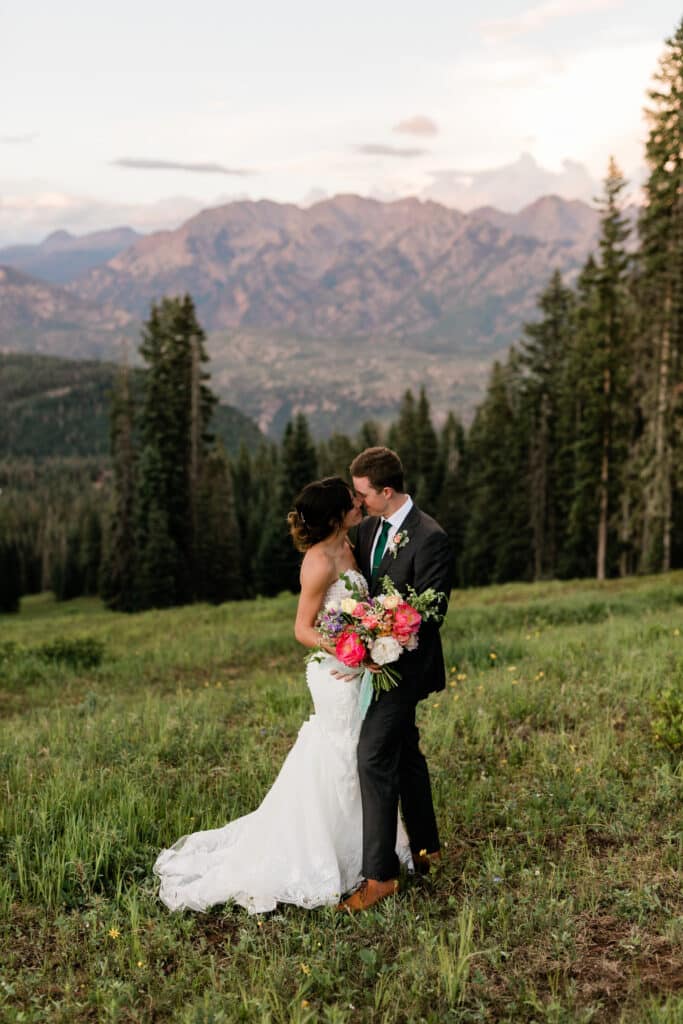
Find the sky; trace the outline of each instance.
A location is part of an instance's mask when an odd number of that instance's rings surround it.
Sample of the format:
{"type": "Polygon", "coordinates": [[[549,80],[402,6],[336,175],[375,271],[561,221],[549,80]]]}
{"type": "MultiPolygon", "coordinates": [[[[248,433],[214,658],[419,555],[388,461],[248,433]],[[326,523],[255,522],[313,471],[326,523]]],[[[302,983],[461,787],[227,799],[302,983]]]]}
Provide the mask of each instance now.
{"type": "Polygon", "coordinates": [[[481,5],[447,0],[349,0],[335,7],[306,0],[192,0],[122,0],[105,6],[88,0],[0,0],[0,245],[38,241],[56,228],[77,234],[125,223],[144,231],[176,226],[200,208],[243,198],[307,204],[335,194],[351,192],[388,200],[410,195],[468,210],[488,202],[512,211],[549,192],[589,200],[594,196],[612,153],[631,181],[642,180],[646,93],[666,39],[680,23],[680,0],[493,0],[481,5]]]}

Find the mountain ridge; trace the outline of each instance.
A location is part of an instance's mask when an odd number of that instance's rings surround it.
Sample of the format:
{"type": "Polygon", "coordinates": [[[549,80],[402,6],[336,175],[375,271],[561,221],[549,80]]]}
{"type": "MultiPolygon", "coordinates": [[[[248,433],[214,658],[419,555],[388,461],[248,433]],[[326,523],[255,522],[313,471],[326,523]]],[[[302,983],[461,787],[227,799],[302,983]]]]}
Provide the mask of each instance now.
{"type": "Polygon", "coordinates": [[[466,418],[480,398],[490,363],[519,338],[523,323],[537,316],[537,297],[555,268],[571,283],[597,240],[600,214],[585,204],[548,195],[512,215],[484,207],[467,214],[412,197],[387,203],[350,194],[323,200],[307,208],[267,201],[239,201],[199,212],[177,229],[146,235],[62,288],[29,279],[0,279],[0,348],[9,351],[44,351],[57,355],[121,359],[125,345],[134,360],[135,339],[152,303],[165,295],[191,293],[208,337],[212,377],[220,394],[254,418],[262,430],[277,434],[292,411],[305,410],[318,434],[354,430],[362,418],[388,419],[395,414],[396,398],[408,387],[426,386],[437,416],[454,407],[466,418]]]}

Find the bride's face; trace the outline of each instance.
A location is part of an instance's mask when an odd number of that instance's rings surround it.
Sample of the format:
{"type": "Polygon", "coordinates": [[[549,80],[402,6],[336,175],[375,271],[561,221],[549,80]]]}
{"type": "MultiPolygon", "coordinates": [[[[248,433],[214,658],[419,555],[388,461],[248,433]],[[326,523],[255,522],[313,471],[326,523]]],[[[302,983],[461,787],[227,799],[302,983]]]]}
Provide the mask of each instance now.
{"type": "Polygon", "coordinates": [[[358,524],[363,519],[362,508],[362,500],[349,491],[352,502],[352,507],[346,513],[341,527],[346,530],[350,529],[358,524]]]}

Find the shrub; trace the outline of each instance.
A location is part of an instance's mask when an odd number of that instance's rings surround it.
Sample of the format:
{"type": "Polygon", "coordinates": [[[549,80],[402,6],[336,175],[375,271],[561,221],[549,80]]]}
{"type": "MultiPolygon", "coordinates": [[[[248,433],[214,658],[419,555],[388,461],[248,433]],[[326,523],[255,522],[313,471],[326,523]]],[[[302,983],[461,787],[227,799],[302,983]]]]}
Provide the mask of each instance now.
{"type": "Polygon", "coordinates": [[[35,652],[45,660],[62,663],[74,668],[93,668],[99,665],[103,659],[105,647],[104,643],[96,637],[83,637],[69,638],[59,637],[36,648],[35,652]]]}

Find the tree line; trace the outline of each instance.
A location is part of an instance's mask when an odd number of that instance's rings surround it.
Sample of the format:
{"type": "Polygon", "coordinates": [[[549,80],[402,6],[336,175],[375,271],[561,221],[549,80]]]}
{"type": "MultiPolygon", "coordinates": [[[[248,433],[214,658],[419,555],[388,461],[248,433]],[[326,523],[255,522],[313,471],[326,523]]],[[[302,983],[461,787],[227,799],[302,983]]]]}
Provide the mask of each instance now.
{"type": "Polygon", "coordinates": [[[665,571],[683,562],[683,51],[683,20],[665,48],[648,102],[647,176],[635,234],[623,205],[626,182],[614,159],[610,161],[599,202],[600,230],[597,247],[571,284],[554,271],[538,300],[538,319],[525,325],[519,343],[492,368],[486,392],[467,431],[452,412],[437,430],[426,394],[405,392],[394,424],[364,423],[354,439],[338,433],[316,444],[301,413],[287,425],[281,444],[267,443],[229,458],[210,432],[216,400],[209,386],[204,338],[191,298],[165,299],[152,308],[140,349],[147,367],[142,398],[134,401],[127,370],[122,371],[111,409],[112,472],[105,485],[71,494],[63,482],[47,503],[3,498],[0,514],[0,609],[17,608],[19,594],[50,585],[60,598],[97,591],[113,609],[133,610],[198,600],[221,601],[298,588],[298,561],[284,524],[295,493],[309,480],[332,473],[347,476],[352,455],[370,444],[385,443],[401,453],[409,489],[420,506],[440,519],[454,546],[459,586],[558,577],[612,576],[665,571]]]}

